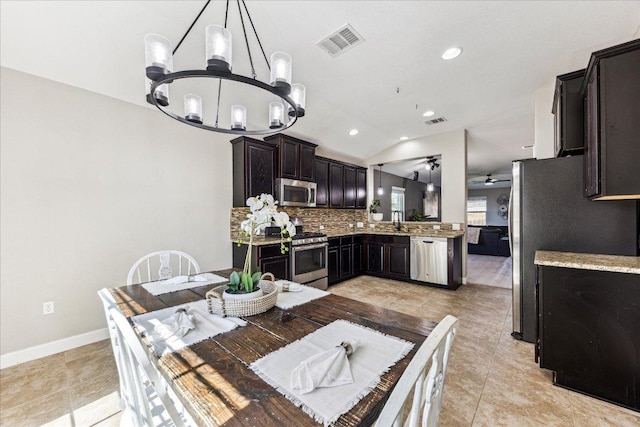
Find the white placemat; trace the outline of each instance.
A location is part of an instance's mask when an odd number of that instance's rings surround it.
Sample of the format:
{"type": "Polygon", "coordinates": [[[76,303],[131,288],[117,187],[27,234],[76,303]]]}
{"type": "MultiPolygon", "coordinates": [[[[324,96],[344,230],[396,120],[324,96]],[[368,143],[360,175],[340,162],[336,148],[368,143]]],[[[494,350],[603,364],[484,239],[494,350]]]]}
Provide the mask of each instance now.
{"type": "Polygon", "coordinates": [[[231,331],[237,327],[246,325],[246,322],[242,319],[230,317],[223,318],[209,313],[206,300],[202,299],[195,302],[167,308],[135,316],[131,318],[136,328],[147,336],[153,344],[154,351],[158,356],[175,351],[225,332],[231,331]],[[188,314],[193,316],[195,327],[182,337],[173,336],[167,340],[163,340],[154,330],[155,326],[167,319],[175,313],[179,308],[185,308],[188,314]]]}
{"type": "Polygon", "coordinates": [[[251,369],[263,379],[318,422],[326,426],[334,422],[343,414],[347,412],[354,406],[378,384],[381,376],[406,355],[413,348],[414,344],[344,320],[337,320],[301,339],[263,357],[250,365],[251,369]],[[293,390],[291,383],[291,372],[304,360],[318,353],[338,345],[344,340],[359,339],[359,349],[349,357],[354,382],[336,387],[316,389],[304,395],[298,390],[293,390]]]}
{"type": "Polygon", "coordinates": [[[279,280],[275,282],[279,289],[276,304],[276,306],[282,309],[288,309],[308,302],[312,300],[317,299],[329,295],[329,292],[324,291],[313,287],[298,284],[293,282],[279,280]],[[301,289],[297,292],[283,292],[281,286],[286,283],[295,285],[294,289],[301,289]]]}
{"type": "Polygon", "coordinates": [[[177,276],[170,279],[146,283],[142,284],[142,287],[155,296],[163,294],[211,284],[223,283],[228,282],[228,279],[211,273],[204,273],[193,276],[194,281],[189,281],[189,276],[177,276]]]}

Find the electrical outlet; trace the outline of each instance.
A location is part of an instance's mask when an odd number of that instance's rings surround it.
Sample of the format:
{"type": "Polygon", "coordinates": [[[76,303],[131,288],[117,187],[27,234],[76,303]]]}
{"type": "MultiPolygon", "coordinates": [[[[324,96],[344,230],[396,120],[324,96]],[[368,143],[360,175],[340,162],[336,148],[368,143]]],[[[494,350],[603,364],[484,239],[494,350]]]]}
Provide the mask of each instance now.
{"type": "Polygon", "coordinates": [[[453,223],[452,226],[452,230],[460,230],[460,224],[458,223],[453,223]]]}
{"type": "Polygon", "coordinates": [[[54,312],[54,303],[53,301],[43,302],[43,315],[53,314],[54,312]]]}
{"type": "Polygon", "coordinates": [[[320,225],[319,228],[319,230],[324,230],[325,226],[324,228],[324,225],[320,225]]]}
{"type": "Polygon", "coordinates": [[[362,222],[357,222],[356,225],[357,228],[362,228],[364,227],[364,223],[362,222]]]}
{"type": "Polygon", "coordinates": [[[433,229],[436,230],[440,230],[441,226],[440,228],[440,225],[437,225],[437,224],[433,226],[433,229]]]}

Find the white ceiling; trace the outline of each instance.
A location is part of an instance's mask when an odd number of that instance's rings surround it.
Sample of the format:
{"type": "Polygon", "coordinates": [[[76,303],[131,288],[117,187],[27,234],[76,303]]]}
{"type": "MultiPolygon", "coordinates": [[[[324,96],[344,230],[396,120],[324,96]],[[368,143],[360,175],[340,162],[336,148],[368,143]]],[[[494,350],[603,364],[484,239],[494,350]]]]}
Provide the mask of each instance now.
{"type": "MultiPolygon", "coordinates": [[[[464,128],[468,130],[468,173],[470,177],[510,172],[510,160],[531,157],[532,151],[520,148],[534,143],[534,91],[553,83],[555,76],[587,66],[590,52],[637,37],[640,23],[640,1],[458,2],[414,1],[246,1],[268,56],[279,49],[293,56],[293,80],[307,86],[307,115],[287,133],[319,144],[326,149],[362,160],[398,142],[401,136],[416,138],[464,128]],[[314,44],[346,23],[350,23],[366,41],[334,59],[314,44]],[[423,111],[431,109],[448,121],[431,127],[424,124],[423,111]],[[462,56],[447,62],[439,57],[446,48],[456,45],[464,48],[462,56]],[[356,127],[360,133],[352,138],[347,131],[356,127]]],[[[1,1],[1,65],[150,108],[144,101],[144,35],[151,32],[165,35],[175,46],[205,1],[1,1]]],[[[224,2],[213,1],[174,58],[175,69],[204,68],[204,27],[211,23],[222,24],[224,2]]],[[[234,73],[249,75],[242,37],[232,19],[230,26],[234,34],[234,73]]],[[[266,68],[259,59],[258,78],[267,81],[266,68]]],[[[238,13],[232,3],[232,18],[238,13]]]]}

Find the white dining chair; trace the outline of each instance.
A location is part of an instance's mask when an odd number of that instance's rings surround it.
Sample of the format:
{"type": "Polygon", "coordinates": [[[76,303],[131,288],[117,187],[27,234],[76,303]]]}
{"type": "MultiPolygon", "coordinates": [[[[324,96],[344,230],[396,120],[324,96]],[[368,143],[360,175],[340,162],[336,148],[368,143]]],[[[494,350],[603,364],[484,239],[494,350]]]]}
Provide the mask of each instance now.
{"type": "Polygon", "coordinates": [[[120,401],[123,412],[120,427],[141,427],[152,426],[156,427],[185,426],[196,425],[168,388],[167,383],[157,370],[157,366],[152,361],[154,357],[141,343],[131,325],[117,305],[113,297],[107,289],[103,289],[98,292],[104,307],[109,333],[118,371],[120,383],[120,401]]]}
{"type": "Polygon", "coordinates": [[[175,275],[187,275],[198,274],[201,272],[198,264],[192,256],[184,252],[173,250],[164,250],[150,253],[142,257],[136,262],[130,270],[127,277],[127,285],[169,279],[175,275]],[[176,269],[178,274],[173,274],[176,269]]]}
{"type": "Polygon", "coordinates": [[[421,346],[394,388],[376,422],[376,427],[402,426],[407,427],[437,427],[449,354],[457,329],[458,319],[448,314],[436,327],[421,346]],[[406,408],[410,411],[405,415],[406,408]]]}

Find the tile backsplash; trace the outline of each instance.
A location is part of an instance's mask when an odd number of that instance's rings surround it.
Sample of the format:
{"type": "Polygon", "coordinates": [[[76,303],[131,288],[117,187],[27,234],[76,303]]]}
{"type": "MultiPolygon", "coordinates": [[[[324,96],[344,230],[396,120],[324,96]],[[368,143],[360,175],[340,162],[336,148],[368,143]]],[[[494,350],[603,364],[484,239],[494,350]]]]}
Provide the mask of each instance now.
{"type": "MultiPolygon", "coordinates": [[[[370,220],[368,210],[358,209],[336,209],[282,207],[278,210],[283,210],[292,218],[299,218],[303,225],[305,231],[312,232],[323,231],[329,235],[360,231],[365,232],[393,232],[397,231],[392,222],[388,221],[375,222],[370,220]],[[355,228],[358,222],[363,222],[363,228],[355,228]],[[374,224],[375,228],[370,228],[370,224],[374,224]],[[320,230],[320,225],[325,228],[320,230]]],[[[434,225],[440,226],[441,231],[451,231],[454,225],[450,223],[424,222],[402,222],[401,231],[419,234],[424,231],[434,231],[434,225]]],[[[249,212],[249,207],[237,207],[231,209],[230,222],[230,232],[232,239],[238,235],[240,224],[249,212]]],[[[464,224],[460,226],[464,231],[464,224]]]]}

